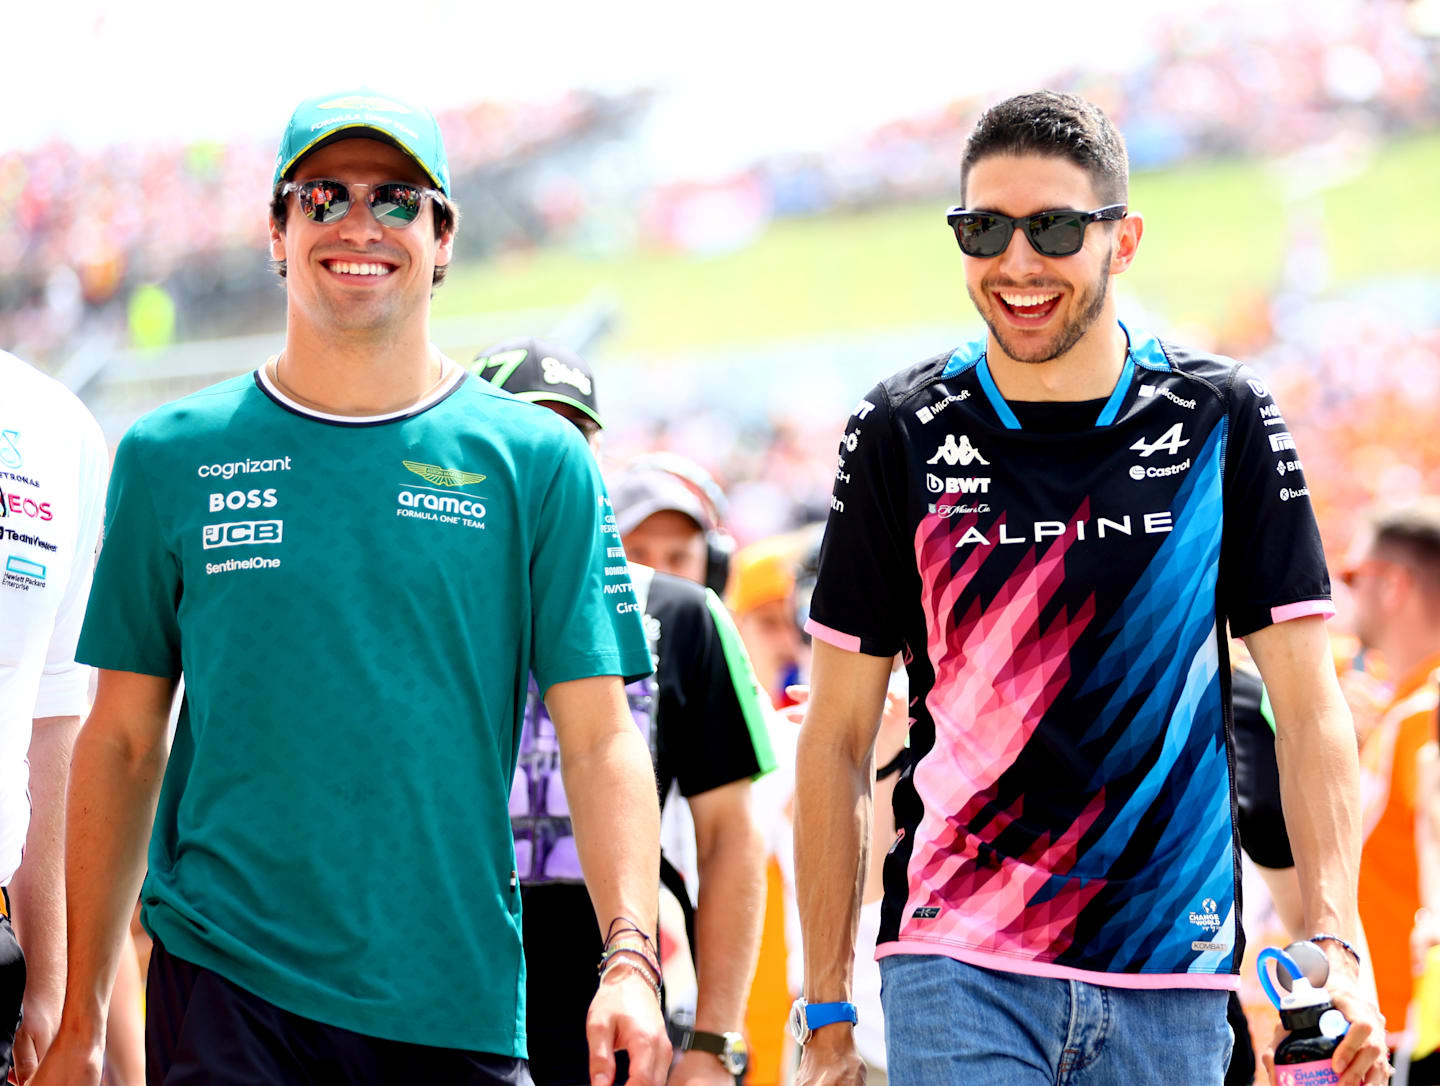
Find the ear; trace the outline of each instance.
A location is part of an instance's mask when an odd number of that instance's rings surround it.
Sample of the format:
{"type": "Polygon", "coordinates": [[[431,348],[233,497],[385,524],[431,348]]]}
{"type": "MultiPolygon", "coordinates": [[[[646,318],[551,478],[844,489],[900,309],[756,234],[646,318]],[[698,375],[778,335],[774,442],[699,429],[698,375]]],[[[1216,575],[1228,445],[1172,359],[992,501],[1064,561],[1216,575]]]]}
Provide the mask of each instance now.
{"type": "Polygon", "coordinates": [[[453,227],[438,238],[434,262],[436,266],[448,266],[453,255],[454,231],[453,227]]]}
{"type": "Polygon", "coordinates": [[[1110,275],[1118,275],[1128,269],[1136,254],[1144,230],[1144,223],[1142,214],[1132,212],[1115,224],[1115,235],[1109,271],[1110,275]]]}
{"type": "Polygon", "coordinates": [[[284,233],[272,218],[269,222],[269,247],[271,259],[275,261],[282,261],[286,259],[284,233]]]}

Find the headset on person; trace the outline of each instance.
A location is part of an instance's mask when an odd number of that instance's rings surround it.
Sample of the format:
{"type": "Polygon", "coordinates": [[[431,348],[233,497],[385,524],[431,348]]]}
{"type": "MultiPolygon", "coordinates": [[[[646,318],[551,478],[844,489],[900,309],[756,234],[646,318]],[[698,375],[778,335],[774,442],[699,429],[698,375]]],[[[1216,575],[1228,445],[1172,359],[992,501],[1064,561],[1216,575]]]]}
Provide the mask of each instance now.
{"type": "Polygon", "coordinates": [[[723,596],[728,579],[732,559],[737,549],[736,541],[724,527],[728,512],[728,503],[724,492],[709,473],[695,461],[674,452],[658,451],[643,455],[632,462],[632,466],[663,471],[679,480],[699,499],[711,521],[711,527],[705,532],[706,556],[705,586],[723,596]]]}

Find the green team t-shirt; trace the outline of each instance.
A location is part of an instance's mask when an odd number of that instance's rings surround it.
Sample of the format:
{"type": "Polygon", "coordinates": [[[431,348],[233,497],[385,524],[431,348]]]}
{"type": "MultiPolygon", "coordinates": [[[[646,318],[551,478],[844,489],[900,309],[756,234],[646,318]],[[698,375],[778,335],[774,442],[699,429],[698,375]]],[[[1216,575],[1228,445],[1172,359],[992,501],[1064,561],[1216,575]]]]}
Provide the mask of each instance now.
{"type": "Polygon", "coordinates": [[[260,372],[228,381],[161,408],[137,421],[118,447],[109,493],[105,537],[77,655],[99,668],[185,678],[185,697],[160,796],[142,899],[144,923],[170,951],[302,1016],[378,1037],[515,1056],[525,1055],[520,902],[507,806],[529,671],[542,687],[599,674],[636,678],[652,669],[643,628],[602,481],[577,431],[566,420],[463,374],[408,411],[364,421],[320,415],[286,399],[260,372]]]}

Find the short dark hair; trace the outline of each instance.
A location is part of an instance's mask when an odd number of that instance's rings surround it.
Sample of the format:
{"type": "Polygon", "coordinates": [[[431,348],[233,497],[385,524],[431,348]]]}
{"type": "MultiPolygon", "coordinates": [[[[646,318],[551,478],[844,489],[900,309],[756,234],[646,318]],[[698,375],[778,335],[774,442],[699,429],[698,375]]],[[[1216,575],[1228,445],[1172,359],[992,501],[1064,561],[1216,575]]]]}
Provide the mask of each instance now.
{"type": "Polygon", "coordinates": [[[1429,592],[1440,595],[1440,498],[1422,498],[1382,510],[1371,517],[1374,540],[1371,551],[1383,551],[1394,560],[1410,568],[1429,592]]]}
{"type": "MultiPolygon", "coordinates": [[[[437,241],[447,233],[453,233],[458,226],[460,215],[459,208],[448,197],[437,193],[430,201],[433,208],[432,219],[437,241]]],[[[283,180],[273,188],[269,212],[270,218],[282,233],[286,228],[289,202],[286,190],[289,180],[283,180]]],[[[437,265],[433,270],[432,285],[437,286],[443,282],[448,271],[448,265],[437,265]]],[[[287,274],[287,262],[283,260],[273,261],[269,265],[283,279],[287,274]]]]}
{"type": "Polygon", "coordinates": [[[1099,107],[1075,94],[1044,90],[1016,96],[994,105],[983,113],[966,142],[961,169],[961,198],[964,203],[970,172],[979,160],[994,155],[1044,155],[1065,158],[1088,172],[1101,205],[1128,202],[1128,155],[1123,137],[1099,107]]]}

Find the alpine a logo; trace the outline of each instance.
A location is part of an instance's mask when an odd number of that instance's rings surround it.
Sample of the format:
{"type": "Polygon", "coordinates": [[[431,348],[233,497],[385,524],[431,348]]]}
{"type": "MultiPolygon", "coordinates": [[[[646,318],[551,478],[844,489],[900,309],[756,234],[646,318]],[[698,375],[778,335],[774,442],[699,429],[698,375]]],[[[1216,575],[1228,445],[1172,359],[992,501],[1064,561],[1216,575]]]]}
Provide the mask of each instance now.
{"type": "Polygon", "coordinates": [[[1183,438],[1183,423],[1175,423],[1153,442],[1148,442],[1142,437],[1130,446],[1131,450],[1138,452],[1141,457],[1147,458],[1157,452],[1167,452],[1172,455],[1177,455],[1182,447],[1189,444],[1188,439],[1183,438]]]}
{"type": "Polygon", "coordinates": [[[943,462],[948,466],[969,466],[975,463],[989,467],[989,461],[984,458],[976,447],[972,445],[967,435],[960,435],[958,445],[954,434],[949,434],[927,463],[933,465],[943,462]]]}

